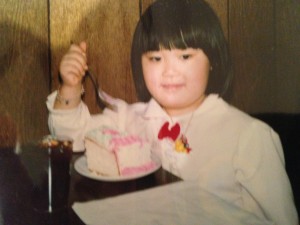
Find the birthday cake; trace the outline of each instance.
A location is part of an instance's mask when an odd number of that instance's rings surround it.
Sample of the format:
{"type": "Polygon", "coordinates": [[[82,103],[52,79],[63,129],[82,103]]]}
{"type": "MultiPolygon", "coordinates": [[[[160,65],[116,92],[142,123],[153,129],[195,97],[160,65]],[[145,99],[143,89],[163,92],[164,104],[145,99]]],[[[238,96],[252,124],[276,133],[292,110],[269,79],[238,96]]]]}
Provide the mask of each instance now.
{"type": "Polygon", "coordinates": [[[148,141],[136,135],[133,135],[113,129],[105,126],[91,131],[85,136],[85,141],[87,164],[88,169],[93,173],[104,176],[133,176],[137,174],[148,172],[156,167],[156,163],[151,158],[151,146],[148,141]]]}

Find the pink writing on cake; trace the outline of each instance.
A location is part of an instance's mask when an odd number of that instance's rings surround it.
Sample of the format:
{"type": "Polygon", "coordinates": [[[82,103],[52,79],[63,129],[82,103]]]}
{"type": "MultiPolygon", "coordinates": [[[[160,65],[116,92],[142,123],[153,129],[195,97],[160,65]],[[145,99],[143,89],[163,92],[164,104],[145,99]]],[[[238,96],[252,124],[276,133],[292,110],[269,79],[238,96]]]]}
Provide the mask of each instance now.
{"type": "Polygon", "coordinates": [[[109,135],[114,136],[119,135],[121,134],[117,131],[112,129],[107,129],[103,130],[103,132],[104,135],[109,135]]]}

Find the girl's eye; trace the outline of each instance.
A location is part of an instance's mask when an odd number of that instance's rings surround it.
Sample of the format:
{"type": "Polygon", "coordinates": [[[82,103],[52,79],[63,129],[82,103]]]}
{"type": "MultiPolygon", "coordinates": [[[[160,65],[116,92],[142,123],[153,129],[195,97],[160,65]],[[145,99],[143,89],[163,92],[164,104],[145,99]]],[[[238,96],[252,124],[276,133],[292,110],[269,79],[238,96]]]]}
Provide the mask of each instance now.
{"type": "Polygon", "coordinates": [[[191,55],[189,54],[185,54],[180,57],[184,60],[188,60],[187,59],[191,58],[191,55]]]}
{"type": "Polygon", "coordinates": [[[161,59],[162,58],[157,56],[156,56],[149,57],[149,60],[155,62],[159,62],[161,59]]]}

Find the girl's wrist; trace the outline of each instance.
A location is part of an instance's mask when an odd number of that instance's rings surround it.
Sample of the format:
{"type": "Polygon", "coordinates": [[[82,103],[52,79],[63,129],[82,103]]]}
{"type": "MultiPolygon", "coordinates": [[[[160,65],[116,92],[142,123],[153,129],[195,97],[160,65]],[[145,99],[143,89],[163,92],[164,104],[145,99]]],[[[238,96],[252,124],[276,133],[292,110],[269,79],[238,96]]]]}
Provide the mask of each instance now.
{"type": "Polygon", "coordinates": [[[78,105],[79,104],[84,93],[84,89],[83,85],[76,87],[63,86],[65,85],[61,86],[59,86],[57,90],[57,94],[56,96],[54,108],[72,108],[78,105]]]}

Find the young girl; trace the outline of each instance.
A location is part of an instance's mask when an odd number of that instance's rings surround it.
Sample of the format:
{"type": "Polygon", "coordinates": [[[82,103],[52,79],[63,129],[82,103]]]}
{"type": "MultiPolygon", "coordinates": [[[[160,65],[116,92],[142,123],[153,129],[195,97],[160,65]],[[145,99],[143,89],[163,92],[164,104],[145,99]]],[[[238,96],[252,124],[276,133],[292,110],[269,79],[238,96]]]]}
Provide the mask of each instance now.
{"type": "Polygon", "coordinates": [[[54,134],[68,135],[74,139],[74,151],[84,150],[84,137],[87,131],[105,125],[139,135],[150,140],[154,145],[154,152],[160,156],[164,168],[185,180],[197,180],[202,188],[260,217],[274,221],[277,225],[297,225],[297,217],[290,185],[284,166],[284,157],[279,137],[270,127],[229,105],[222,98],[231,80],[230,63],[226,42],[218,18],[206,2],[199,0],[158,0],[145,11],[137,25],[133,39],[131,60],[136,89],[141,102],[130,105],[121,100],[105,95],[106,101],[113,105],[113,109],[105,109],[101,115],[90,115],[87,106],[81,101],[82,79],[87,69],[86,44],[72,45],[61,61],[60,70],[62,81],[60,88],[48,97],[49,121],[50,131],[54,134]]]}

